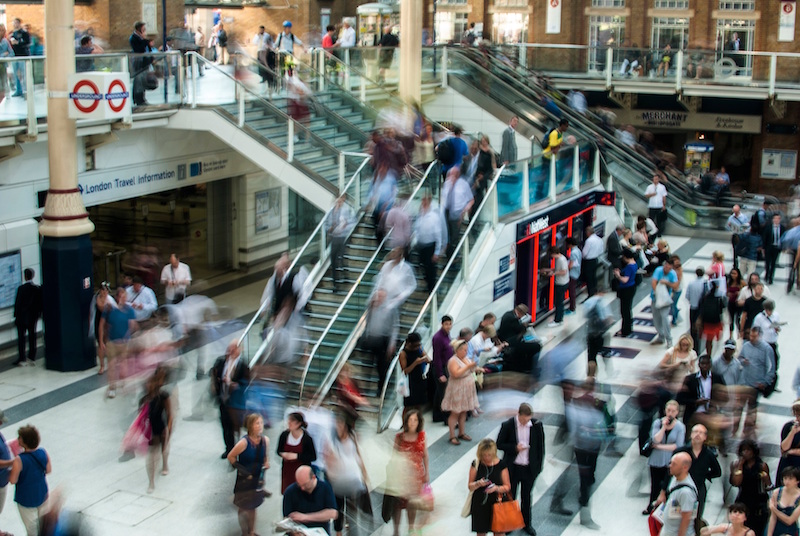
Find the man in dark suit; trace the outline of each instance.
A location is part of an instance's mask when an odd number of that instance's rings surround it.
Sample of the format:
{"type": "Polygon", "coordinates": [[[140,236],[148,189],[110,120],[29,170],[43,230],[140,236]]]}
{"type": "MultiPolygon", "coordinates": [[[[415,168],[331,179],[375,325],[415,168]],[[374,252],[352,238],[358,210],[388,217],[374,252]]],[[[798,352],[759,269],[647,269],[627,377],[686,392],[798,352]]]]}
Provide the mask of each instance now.
{"type": "Polygon", "coordinates": [[[518,124],[518,116],[513,116],[510,121],[508,128],[504,130],[502,136],[501,157],[501,161],[505,166],[517,160],[516,128],[518,124]]]}
{"type": "Polygon", "coordinates": [[[621,256],[623,249],[620,243],[625,227],[619,224],[613,233],[608,237],[606,244],[607,260],[611,264],[613,273],[613,268],[621,269],[623,265],[621,256]]]}
{"type": "Polygon", "coordinates": [[[687,433],[687,440],[689,439],[692,427],[697,423],[703,424],[707,427],[711,425],[705,417],[714,411],[714,406],[718,403],[726,402],[723,397],[727,398],[725,389],[717,388],[726,384],[722,376],[711,374],[711,358],[706,353],[699,358],[698,363],[699,372],[690,374],[685,377],[681,388],[676,397],[679,404],[685,406],[683,418],[687,433]]]}
{"type": "Polygon", "coordinates": [[[786,230],[785,226],[781,222],[781,216],[778,212],[772,215],[772,224],[762,229],[762,240],[765,253],[765,280],[767,284],[773,284],[773,278],[777,261],[781,251],[781,237],[786,230]]]}
{"type": "Polygon", "coordinates": [[[14,363],[17,367],[26,365],[25,350],[25,342],[27,337],[29,349],[27,360],[28,364],[33,364],[35,360],[37,351],[36,328],[38,320],[42,314],[43,306],[43,296],[41,287],[33,283],[34,270],[27,267],[24,271],[25,283],[18,288],[14,308],[14,315],[18,336],[18,358],[14,363]]]}
{"type": "Polygon", "coordinates": [[[211,374],[212,387],[220,406],[220,419],[225,447],[225,453],[220,457],[224,459],[233,447],[243,422],[244,401],[245,389],[249,381],[250,371],[245,359],[240,356],[240,349],[237,340],[233,340],[229,345],[226,351],[226,355],[217,359],[211,374]]]}
{"type": "Polygon", "coordinates": [[[504,451],[504,460],[509,470],[511,485],[511,497],[516,499],[517,488],[521,485],[521,508],[525,525],[523,531],[531,535],[536,535],[536,531],[531,527],[531,495],[535,481],[542,469],[545,451],[545,440],[542,422],[533,418],[531,405],[524,403],[519,406],[518,415],[509,419],[502,424],[496,441],[498,449],[504,451]]]}

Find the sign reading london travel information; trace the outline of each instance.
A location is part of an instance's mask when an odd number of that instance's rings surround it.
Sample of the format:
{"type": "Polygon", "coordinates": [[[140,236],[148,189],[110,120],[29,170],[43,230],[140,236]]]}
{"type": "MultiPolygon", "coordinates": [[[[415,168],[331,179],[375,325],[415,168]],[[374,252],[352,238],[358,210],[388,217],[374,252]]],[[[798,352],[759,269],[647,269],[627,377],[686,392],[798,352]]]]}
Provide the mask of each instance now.
{"type": "Polygon", "coordinates": [[[131,89],[129,72],[83,72],[71,75],[68,80],[69,116],[74,119],[110,119],[130,117],[131,113],[131,89]]]}

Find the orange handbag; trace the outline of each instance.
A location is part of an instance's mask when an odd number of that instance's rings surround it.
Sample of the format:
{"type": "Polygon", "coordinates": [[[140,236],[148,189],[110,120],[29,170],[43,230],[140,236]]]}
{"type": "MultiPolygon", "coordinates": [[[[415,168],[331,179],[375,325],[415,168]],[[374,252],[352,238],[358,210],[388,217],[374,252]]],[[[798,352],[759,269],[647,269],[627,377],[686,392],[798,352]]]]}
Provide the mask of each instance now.
{"type": "Polygon", "coordinates": [[[515,530],[522,529],[525,525],[520,507],[516,500],[512,500],[505,494],[497,496],[497,501],[493,506],[493,514],[491,526],[492,532],[497,533],[507,533],[515,530]],[[503,498],[509,499],[504,501],[503,498]]]}

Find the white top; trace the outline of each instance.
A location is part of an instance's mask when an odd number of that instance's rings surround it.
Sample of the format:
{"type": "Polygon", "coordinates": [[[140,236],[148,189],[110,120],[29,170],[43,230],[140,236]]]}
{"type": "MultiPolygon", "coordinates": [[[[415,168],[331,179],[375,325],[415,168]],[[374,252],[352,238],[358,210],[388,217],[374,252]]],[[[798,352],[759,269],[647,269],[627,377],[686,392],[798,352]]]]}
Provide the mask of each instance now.
{"type": "Polygon", "coordinates": [[[524,448],[518,452],[514,462],[515,465],[529,465],[530,437],[530,430],[532,426],[532,422],[529,420],[525,425],[521,425],[518,415],[515,419],[516,432],[518,445],[522,444],[524,448]]]}
{"type": "Polygon", "coordinates": [[[652,194],[656,194],[648,198],[648,207],[658,209],[664,208],[665,198],[667,195],[667,191],[664,185],[659,183],[657,186],[654,184],[650,184],[645,191],[645,195],[652,194]]]}
{"type": "Polygon", "coordinates": [[[372,295],[381,288],[386,291],[386,304],[390,309],[399,308],[416,289],[417,285],[417,281],[412,268],[405,260],[386,262],[379,273],[375,278],[372,295]]]}
{"type": "MultiPolygon", "coordinates": [[[[740,291],[737,297],[737,303],[739,302],[743,304],[744,301],[753,296],[752,291],[749,286],[744,286],[740,291]]],[[[762,295],[765,299],[769,299],[771,297],[769,289],[765,284],[762,284],[763,288],[763,292],[762,295]]]]}
{"type": "Polygon", "coordinates": [[[564,255],[558,255],[555,259],[554,272],[565,272],[562,274],[554,273],[555,284],[559,286],[563,286],[568,284],[570,279],[569,272],[569,262],[564,255]]]}
{"type": "Polygon", "coordinates": [[[474,199],[471,188],[466,180],[460,177],[456,180],[455,187],[453,187],[453,182],[449,180],[444,183],[441,194],[441,198],[445,209],[449,210],[449,216],[452,221],[458,219],[470,201],[474,199]]]}
{"type": "Polygon", "coordinates": [[[771,315],[767,316],[766,312],[763,311],[754,317],[753,326],[756,327],[760,327],[762,334],[762,340],[768,344],[777,344],[778,338],[778,330],[775,328],[779,328],[780,324],[780,318],[777,312],[773,311],[771,315]]]}
{"type": "Polygon", "coordinates": [[[489,355],[485,358],[488,359],[497,355],[496,347],[493,346],[491,339],[487,338],[485,340],[481,333],[476,333],[468,343],[468,352],[467,357],[473,361],[481,365],[485,363],[486,360],[481,359],[482,354],[489,353],[489,355]]]}
{"type": "MultiPolygon", "coordinates": [[[[292,290],[294,295],[297,296],[297,302],[295,307],[295,311],[299,311],[304,308],[307,301],[311,293],[310,289],[305,289],[305,284],[308,277],[308,270],[302,265],[297,271],[292,283],[292,290]]],[[[261,297],[260,304],[267,302],[264,308],[265,312],[269,310],[275,291],[275,274],[273,273],[266,285],[261,297]]],[[[281,280],[282,284],[290,274],[287,270],[281,280]]]]}
{"type": "Polygon", "coordinates": [[[334,207],[329,214],[327,220],[327,225],[329,234],[334,237],[346,237],[354,226],[356,222],[355,215],[352,208],[345,202],[339,207],[334,207]]]}
{"type": "Polygon", "coordinates": [[[356,43],[356,30],[352,27],[342,29],[342,34],[340,40],[340,48],[347,48],[354,47],[356,43]]]}
{"type": "Polygon", "coordinates": [[[172,301],[177,293],[185,293],[192,280],[190,269],[186,263],[179,262],[177,269],[173,269],[172,264],[167,264],[163,269],[161,275],[161,282],[166,288],[165,293],[167,300],[172,301]]]}
{"type": "Polygon", "coordinates": [[[443,246],[445,242],[443,234],[443,227],[444,223],[440,212],[437,207],[430,206],[425,212],[421,211],[416,220],[413,227],[413,231],[416,237],[416,241],[417,245],[426,245],[432,243],[436,243],[435,250],[436,254],[440,254],[444,253],[443,246]]]}
{"type": "Polygon", "coordinates": [[[278,36],[276,43],[277,48],[283,52],[287,52],[293,55],[294,49],[294,45],[297,44],[302,46],[303,42],[298,38],[291,33],[288,35],[282,32],[278,36]]]}
{"type": "Polygon", "coordinates": [[[135,312],[135,317],[137,321],[147,320],[158,308],[157,298],[154,291],[145,285],[141,285],[140,291],[137,293],[133,286],[126,289],[127,304],[131,306],[135,312]]]}
{"type": "Polygon", "coordinates": [[[286,444],[290,446],[296,446],[300,444],[302,440],[305,433],[301,433],[299,437],[295,438],[292,433],[289,433],[286,440],[286,444]]]}
{"type": "Polygon", "coordinates": [[[582,250],[583,258],[587,260],[597,259],[604,251],[604,245],[602,239],[598,236],[592,233],[586,240],[582,250]]]}
{"type": "Polygon", "coordinates": [[[252,44],[255,45],[258,51],[262,51],[267,49],[268,47],[272,45],[272,36],[267,32],[262,33],[256,33],[252,40],[252,44]]]}

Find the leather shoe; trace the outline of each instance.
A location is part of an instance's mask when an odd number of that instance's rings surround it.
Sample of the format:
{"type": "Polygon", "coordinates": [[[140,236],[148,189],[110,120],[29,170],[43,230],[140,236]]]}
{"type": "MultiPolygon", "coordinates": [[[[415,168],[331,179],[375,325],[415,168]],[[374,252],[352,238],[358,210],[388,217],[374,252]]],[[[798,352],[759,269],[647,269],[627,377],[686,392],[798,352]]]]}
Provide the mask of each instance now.
{"type": "Polygon", "coordinates": [[[574,512],[570,510],[565,508],[561,505],[557,505],[551,505],[550,510],[551,513],[553,513],[566,516],[571,516],[575,513],[574,512]]]}
{"type": "Polygon", "coordinates": [[[522,531],[529,535],[534,536],[536,536],[536,530],[529,526],[522,528],[522,531]]]}
{"type": "Polygon", "coordinates": [[[220,456],[220,459],[226,459],[228,454],[229,453],[225,452],[220,456]]]}

